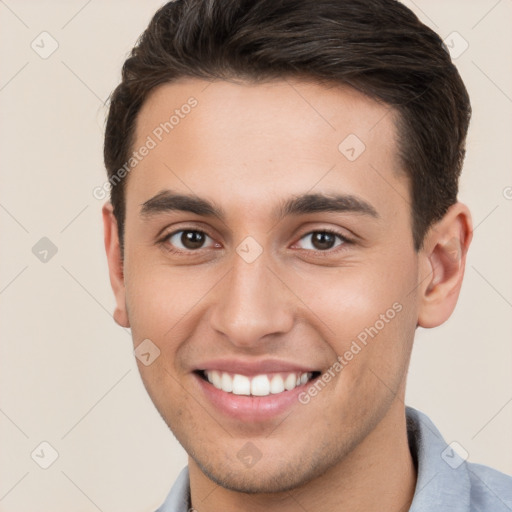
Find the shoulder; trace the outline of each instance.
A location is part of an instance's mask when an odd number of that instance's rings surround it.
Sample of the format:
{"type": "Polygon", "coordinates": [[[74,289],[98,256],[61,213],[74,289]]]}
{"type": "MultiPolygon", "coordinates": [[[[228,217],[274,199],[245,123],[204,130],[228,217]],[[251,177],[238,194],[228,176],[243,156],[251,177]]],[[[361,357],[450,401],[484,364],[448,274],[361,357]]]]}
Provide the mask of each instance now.
{"type": "Polygon", "coordinates": [[[470,504],[471,503],[471,512],[489,511],[496,512],[508,512],[512,511],[512,476],[507,475],[494,469],[480,464],[472,463],[467,463],[467,468],[471,486],[470,504]]]}
{"type": "Polygon", "coordinates": [[[486,466],[470,462],[464,457],[457,453],[456,443],[448,444],[431,420],[423,413],[407,406],[406,415],[410,450],[417,467],[417,485],[410,512],[444,511],[455,512],[512,512],[512,477],[486,466]]]}

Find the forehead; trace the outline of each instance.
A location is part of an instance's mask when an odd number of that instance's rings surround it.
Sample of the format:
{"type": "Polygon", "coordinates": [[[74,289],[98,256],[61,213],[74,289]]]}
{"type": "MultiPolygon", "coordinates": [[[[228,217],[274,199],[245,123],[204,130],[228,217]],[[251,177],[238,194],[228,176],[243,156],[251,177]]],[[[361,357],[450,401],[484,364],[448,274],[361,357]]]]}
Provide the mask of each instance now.
{"type": "MultiPolygon", "coordinates": [[[[263,209],[283,194],[289,195],[336,190],[343,193],[364,196],[372,202],[385,203],[389,194],[407,196],[407,186],[396,156],[395,112],[349,87],[321,85],[299,80],[276,80],[260,84],[223,81],[208,82],[191,78],[160,86],[151,93],[138,115],[133,150],[147,146],[151,148],[130,173],[127,188],[127,204],[130,197],[139,205],[165,188],[218,200],[228,198],[233,207],[248,210],[259,207],[263,209]]],[[[393,208],[397,202],[389,201],[383,207],[393,208]]]]}

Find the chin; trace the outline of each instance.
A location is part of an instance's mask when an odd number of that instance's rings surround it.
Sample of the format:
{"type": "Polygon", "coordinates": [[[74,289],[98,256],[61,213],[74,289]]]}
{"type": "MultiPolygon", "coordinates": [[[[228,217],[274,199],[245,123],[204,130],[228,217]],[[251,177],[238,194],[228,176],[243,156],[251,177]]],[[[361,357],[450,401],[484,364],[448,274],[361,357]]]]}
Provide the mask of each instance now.
{"type": "Polygon", "coordinates": [[[321,464],[315,464],[313,460],[283,461],[279,464],[275,459],[272,465],[259,461],[253,467],[240,469],[240,463],[225,459],[222,465],[210,460],[207,464],[194,458],[194,460],[203,473],[213,482],[226,489],[237,492],[249,494],[267,494],[280,493],[296,489],[325,473],[335,462],[323,460],[321,464]]]}
{"type": "Polygon", "coordinates": [[[211,480],[221,487],[237,492],[249,494],[267,494],[283,492],[296,488],[305,482],[301,475],[290,473],[285,470],[276,468],[268,471],[264,468],[257,469],[253,468],[235,473],[232,468],[217,468],[213,469],[205,466],[200,466],[203,473],[211,480]]]}

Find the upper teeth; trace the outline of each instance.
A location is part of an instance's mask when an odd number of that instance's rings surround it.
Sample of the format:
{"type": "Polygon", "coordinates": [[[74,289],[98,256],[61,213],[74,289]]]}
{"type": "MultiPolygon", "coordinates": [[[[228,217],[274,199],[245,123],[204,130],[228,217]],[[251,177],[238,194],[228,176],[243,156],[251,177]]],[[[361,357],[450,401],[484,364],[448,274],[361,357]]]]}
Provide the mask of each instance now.
{"type": "Polygon", "coordinates": [[[312,377],[312,373],[301,373],[295,372],[284,374],[275,374],[269,375],[263,374],[250,377],[239,374],[231,374],[214,370],[205,370],[205,374],[209,382],[215,387],[223,391],[239,395],[243,395],[266,396],[270,394],[275,394],[292,390],[297,386],[304,384],[312,377]]]}

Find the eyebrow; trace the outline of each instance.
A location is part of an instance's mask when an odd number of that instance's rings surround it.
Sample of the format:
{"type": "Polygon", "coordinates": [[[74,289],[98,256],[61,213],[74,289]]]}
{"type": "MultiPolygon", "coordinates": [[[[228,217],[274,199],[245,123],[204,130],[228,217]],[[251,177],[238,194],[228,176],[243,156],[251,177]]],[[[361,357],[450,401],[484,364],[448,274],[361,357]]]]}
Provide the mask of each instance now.
{"type": "MultiPolygon", "coordinates": [[[[380,216],[372,205],[361,198],[348,194],[333,194],[307,193],[285,200],[274,212],[274,217],[279,220],[292,215],[303,215],[321,212],[346,212],[369,216],[378,219],[380,216]]],[[[149,218],[159,214],[175,211],[186,211],[200,216],[215,217],[224,222],[226,215],[221,207],[207,200],[194,195],[189,195],[177,193],[170,190],[163,190],[142,204],[140,214],[144,218],[149,218]]]]}

